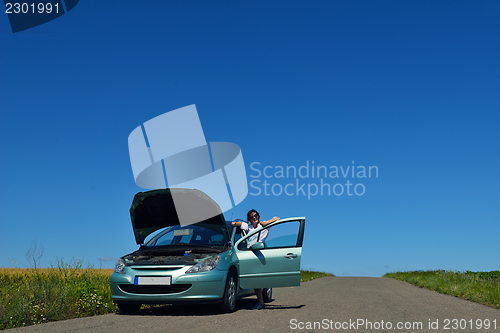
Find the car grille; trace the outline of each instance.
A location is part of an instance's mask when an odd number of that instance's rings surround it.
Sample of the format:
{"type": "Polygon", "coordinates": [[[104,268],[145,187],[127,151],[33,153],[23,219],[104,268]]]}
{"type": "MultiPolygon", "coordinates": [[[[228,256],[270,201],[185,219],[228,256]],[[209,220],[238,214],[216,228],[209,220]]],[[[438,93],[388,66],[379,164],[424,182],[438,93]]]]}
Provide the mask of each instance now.
{"type": "Polygon", "coordinates": [[[137,294],[169,294],[182,292],[187,290],[193,285],[189,284],[183,284],[161,285],[141,285],[123,284],[119,284],[119,288],[123,291],[128,293],[137,294]]]}

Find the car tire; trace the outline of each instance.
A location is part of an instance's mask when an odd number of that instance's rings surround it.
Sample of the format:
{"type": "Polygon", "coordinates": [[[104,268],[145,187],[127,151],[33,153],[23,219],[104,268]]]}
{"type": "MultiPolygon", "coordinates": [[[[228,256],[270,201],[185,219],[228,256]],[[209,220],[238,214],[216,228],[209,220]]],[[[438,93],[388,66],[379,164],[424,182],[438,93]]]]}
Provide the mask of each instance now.
{"type": "Polygon", "coordinates": [[[230,271],[227,277],[225,287],[223,298],[221,304],[221,310],[225,313],[234,312],[236,307],[236,301],[237,283],[236,276],[234,272],[230,271]]]}
{"type": "Polygon", "coordinates": [[[138,312],[141,307],[141,304],[131,304],[117,303],[118,307],[121,313],[125,314],[129,314],[138,312]]]}
{"type": "Polygon", "coordinates": [[[263,289],[262,290],[262,294],[264,303],[268,303],[272,302],[272,288],[265,288],[263,289]]]}

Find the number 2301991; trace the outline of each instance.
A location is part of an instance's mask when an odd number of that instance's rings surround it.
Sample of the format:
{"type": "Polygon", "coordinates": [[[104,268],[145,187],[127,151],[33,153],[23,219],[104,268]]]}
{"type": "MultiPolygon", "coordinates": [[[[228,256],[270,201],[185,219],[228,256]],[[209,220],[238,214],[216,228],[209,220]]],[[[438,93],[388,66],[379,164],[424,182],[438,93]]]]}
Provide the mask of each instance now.
{"type": "Polygon", "coordinates": [[[6,9],[6,14],[26,14],[30,13],[34,14],[36,13],[41,14],[45,14],[43,13],[49,14],[53,12],[58,13],[59,9],[59,4],[57,3],[54,4],[50,3],[38,3],[5,3],[6,9]]]}

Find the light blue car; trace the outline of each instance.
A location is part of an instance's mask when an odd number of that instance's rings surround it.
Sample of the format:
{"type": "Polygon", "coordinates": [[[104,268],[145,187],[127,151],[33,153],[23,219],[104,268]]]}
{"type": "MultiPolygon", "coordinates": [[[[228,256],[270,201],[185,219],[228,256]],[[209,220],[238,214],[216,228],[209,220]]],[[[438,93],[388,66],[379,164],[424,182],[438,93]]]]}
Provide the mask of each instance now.
{"type": "Polygon", "coordinates": [[[300,286],[300,262],[305,222],[304,217],[282,219],[246,234],[239,227],[231,228],[230,222],[226,222],[218,205],[207,195],[199,190],[189,189],[163,189],[136,193],[130,211],[136,242],[141,246],[138,250],[119,259],[110,280],[113,301],[117,304],[122,313],[136,312],[142,304],[169,304],[187,302],[218,302],[223,312],[231,312],[236,309],[236,298],[254,295],[254,288],[263,288],[264,302],[272,301],[272,287],[300,286]],[[171,194],[180,194],[190,198],[190,204],[217,210],[219,214],[209,219],[190,225],[179,225],[171,194]],[[255,242],[256,234],[266,228],[270,228],[269,235],[265,242],[255,242]]]}

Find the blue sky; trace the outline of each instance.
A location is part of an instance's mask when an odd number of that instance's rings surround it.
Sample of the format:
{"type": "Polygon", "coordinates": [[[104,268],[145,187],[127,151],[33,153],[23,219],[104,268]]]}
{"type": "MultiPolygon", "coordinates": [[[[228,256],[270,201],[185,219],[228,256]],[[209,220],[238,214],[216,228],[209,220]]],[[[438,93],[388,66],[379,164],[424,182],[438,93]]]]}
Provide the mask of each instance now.
{"type": "MultiPolygon", "coordinates": [[[[97,267],[112,268],[117,258],[136,249],[128,210],[135,193],[142,190],[134,183],[126,138],[139,124],[166,112],[195,103],[207,141],[229,141],[240,145],[250,182],[258,174],[249,165],[260,167],[317,165],[332,166],[377,166],[379,177],[322,179],[330,184],[362,183],[366,191],[361,195],[264,195],[251,188],[246,200],[225,214],[227,218],[244,218],[248,209],[258,209],[263,218],[307,216],[302,267],[351,276],[380,276],[389,271],[440,269],[463,270],[499,270],[498,236],[500,232],[499,178],[500,38],[500,2],[430,1],[413,2],[385,1],[300,2],[296,1],[208,2],[111,2],[81,1],[72,11],[46,24],[13,35],[6,14],[0,15],[1,57],[0,65],[1,145],[1,218],[0,267],[26,266],[25,253],[35,239],[45,248],[41,266],[47,266],[56,256],[63,259],[82,258],[97,267]]],[[[267,178],[268,183],[284,185],[291,183],[319,184],[320,178],[267,178]]]]}

